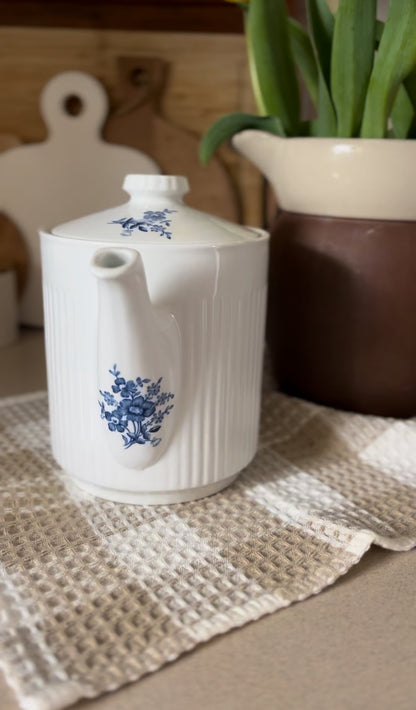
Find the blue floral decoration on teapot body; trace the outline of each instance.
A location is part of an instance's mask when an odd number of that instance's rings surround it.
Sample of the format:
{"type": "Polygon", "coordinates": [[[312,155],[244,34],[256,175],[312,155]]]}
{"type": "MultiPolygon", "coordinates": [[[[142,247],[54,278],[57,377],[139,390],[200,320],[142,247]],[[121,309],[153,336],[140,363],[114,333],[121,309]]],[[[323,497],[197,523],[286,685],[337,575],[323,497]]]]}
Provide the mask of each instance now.
{"type": "Polygon", "coordinates": [[[178,211],[176,210],[171,210],[166,208],[159,211],[148,210],[143,213],[143,217],[140,219],[135,219],[131,217],[125,217],[111,221],[109,224],[119,224],[124,228],[120,236],[131,236],[135,229],[144,232],[157,232],[161,236],[167,238],[169,241],[172,237],[172,232],[168,229],[171,225],[171,221],[167,216],[167,215],[178,211]]]}
{"type": "Polygon", "coordinates": [[[103,400],[99,402],[101,413],[101,418],[106,421],[109,431],[121,433],[125,450],[135,444],[149,444],[154,447],[159,445],[163,438],[153,436],[160,431],[163,420],[170,412],[174,405],[167,403],[175,397],[171,392],[161,392],[162,377],[155,381],[138,377],[134,380],[125,381],[115,363],[110,372],[114,379],[114,383],[111,388],[112,392],[99,390],[103,400]]]}

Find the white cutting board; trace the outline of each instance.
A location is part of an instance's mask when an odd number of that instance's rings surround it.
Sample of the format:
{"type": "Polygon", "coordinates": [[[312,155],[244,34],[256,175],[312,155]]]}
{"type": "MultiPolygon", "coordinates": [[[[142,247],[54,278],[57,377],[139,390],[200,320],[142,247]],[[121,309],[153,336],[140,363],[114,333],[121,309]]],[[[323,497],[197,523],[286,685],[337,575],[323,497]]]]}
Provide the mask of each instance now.
{"type": "Polygon", "coordinates": [[[40,109],[48,128],[48,138],[43,142],[15,147],[0,155],[0,208],[14,221],[26,240],[30,259],[29,276],[20,305],[20,321],[25,324],[39,326],[43,324],[39,227],[51,228],[62,222],[127,201],[127,195],[120,189],[124,176],[129,173],[159,173],[160,169],[154,160],[139,150],[107,143],[101,139],[100,131],[108,113],[108,99],[104,88],[98,80],[84,72],[70,71],[55,76],[45,85],[40,98],[40,109]],[[73,96],[80,98],[82,109],[76,117],[68,113],[65,107],[67,99],[73,96]]]}

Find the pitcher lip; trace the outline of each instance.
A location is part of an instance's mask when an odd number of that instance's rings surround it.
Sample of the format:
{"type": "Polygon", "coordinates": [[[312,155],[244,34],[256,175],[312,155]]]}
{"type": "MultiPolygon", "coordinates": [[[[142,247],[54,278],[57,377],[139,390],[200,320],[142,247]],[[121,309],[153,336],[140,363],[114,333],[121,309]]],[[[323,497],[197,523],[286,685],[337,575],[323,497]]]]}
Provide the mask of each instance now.
{"type": "Polygon", "coordinates": [[[416,204],[414,198],[415,149],[416,141],[407,140],[362,138],[300,137],[285,139],[267,133],[251,130],[241,133],[234,143],[237,150],[257,166],[272,186],[279,206],[282,210],[303,214],[360,219],[377,219],[414,221],[416,217],[416,204]]]}
{"type": "Polygon", "coordinates": [[[308,142],[320,144],[333,145],[340,144],[346,145],[350,144],[356,146],[364,145],[383,146],[389,146],[388,150],[393,146],[405,146],[409,148],[411,144],[416,145],[416,141],[412,141],[408,139],[347,137],[327,136],[281,136],[258,129],[249,128],[238,132],[231,139],[232,143],[237,142],[239,137],[246,135],[262,134],[281,141],[293,143],[300,142],[308,142]]]}

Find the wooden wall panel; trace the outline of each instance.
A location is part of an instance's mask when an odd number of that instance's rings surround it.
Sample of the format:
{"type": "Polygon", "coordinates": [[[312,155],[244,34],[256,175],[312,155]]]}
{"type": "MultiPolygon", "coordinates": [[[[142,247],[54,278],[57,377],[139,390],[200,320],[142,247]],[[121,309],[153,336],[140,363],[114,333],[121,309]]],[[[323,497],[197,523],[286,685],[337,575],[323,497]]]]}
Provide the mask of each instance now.
{"type": "MultiPolygon", "coordinates": [[[[239,8],[224,0],[0,0],[0,23],[5,25],[46,26],[103,29],[130,29],[158,31],[174,31],[243,33],[243,19],[239,8]]],[[[287,0],[290,13],[296,14],[299,5],[304,4],[302,0],[287,0]]]]}
{"type": "MultiPolygon", "coordinates": [[[[136,56],[159,57],[170,63],[170,71],[162,106],[163,115],[170,120],[201,135],[216,118],[231,111],[253,111],[254,107],[248,75],[244,35],[142,32],[103,30],[0,27],[0,133],[14,133],[26,142],[40,141],[47,135],[38,107],[38,98],[44,84],[54,73],[76,69],[89,72],[101,80],[107,88],[113,108],[118,104],[116,62],[119,56],[136,56]]],[[[220,154],[227,165],[240,192],[244,207],[244,222],[254,224],[262,223],[262,181],[258,171],[228,148],[223,147],[220,154]]]]}
{"type": "Polygon", "coordinates": [[[239,10],[223,0],[198,3],[184,0],[159,2],[153,0],[143,1],[99,2],[95,0],[50,0],[37,1],[30,0],[0,0],[0,15],[3,24],[14,25],[68,27],[76,28],[153,30],[166,31],[216,32],[239,33],[243,31],[243,20],[239,10]]]}

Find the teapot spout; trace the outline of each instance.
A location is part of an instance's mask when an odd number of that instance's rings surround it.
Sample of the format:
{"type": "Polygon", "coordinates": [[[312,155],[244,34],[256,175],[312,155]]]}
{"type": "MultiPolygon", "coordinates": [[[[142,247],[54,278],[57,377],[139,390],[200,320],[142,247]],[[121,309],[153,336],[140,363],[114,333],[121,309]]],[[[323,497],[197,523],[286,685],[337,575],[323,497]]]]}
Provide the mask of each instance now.
{"type": "Polygon", "coordinates": [[[180,373],[180,335],[176,320],[173,315],[154,306],[150,300],[143,261],[137,250],[122,248],[99,249],[93,256],[92,270],[98,282],[98,337],[97,384],[99,407],[97,414],[102,420],[102,428],[113,456],[123,466],[140,470],[155,464],[166,450],[175,426],[180,373]]]}

